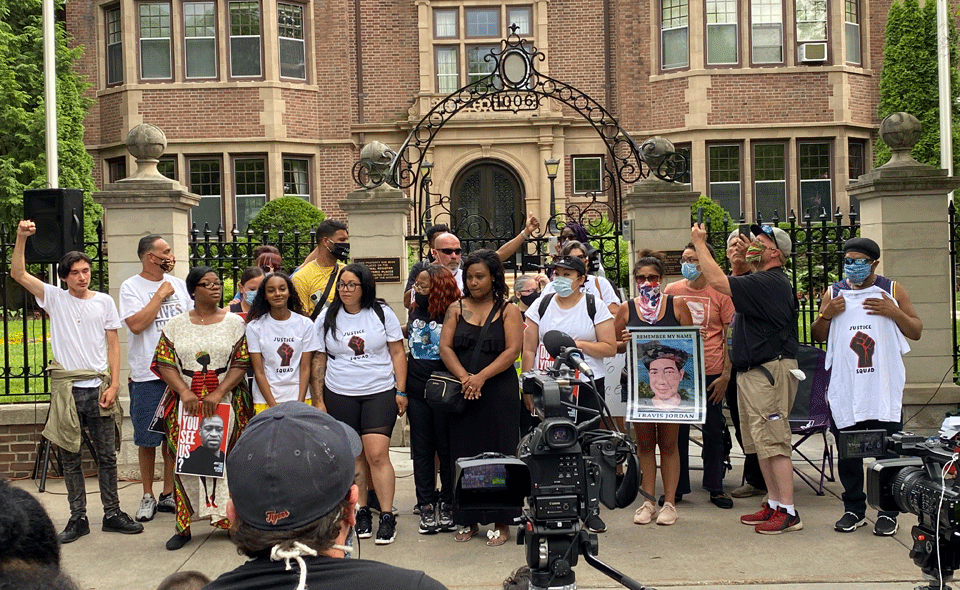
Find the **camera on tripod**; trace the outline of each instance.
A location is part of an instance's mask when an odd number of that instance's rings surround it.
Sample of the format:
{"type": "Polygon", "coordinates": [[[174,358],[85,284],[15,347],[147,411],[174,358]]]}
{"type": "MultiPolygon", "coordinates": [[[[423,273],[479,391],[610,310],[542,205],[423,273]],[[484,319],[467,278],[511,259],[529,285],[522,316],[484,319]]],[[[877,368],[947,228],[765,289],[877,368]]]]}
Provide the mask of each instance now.
{"type": "MultiPolygon", "coordinates": [[[[641,585],[597,559],[598,547],[597,536],[582,528],[582,522],[598,511],[600,502],[611,509],[630,505],[637,496],[640,477],[635,445],[619,431],[597,429],[606,410],[602,392],[595,391],[592,376],[588,382],[574,377],[575,370],[588,374],[582,355],[571,337],[555,330],[544,334],[544,345],[556,363],[546,374],[524,373],[522,385],[524,394],[532,395],[540,423],[520,441],[516,457],[488,454],[457,461],[454,507],[461,513],[476,515],[479,522],[485,512],[516,510],[521,516],[517,542],[526,545],[526,560],[531,572],[531,589],[575,588],[574,568],[581,553],[587,562],[628,588],[643,589],[641,585]],[[601,411],[577,403],[585,395],[596,395],[601,411]],[[590,416],[578,424],[572,416],[590,416]],[[622,465],[623,473],[618,479],[617,466],[622,465]],[[580,388],[578,397],[574,396],[574,387],[580,388]]],[[[606,418],[613,424],[607,409],[606,418]]]]}
{"type": "Polygon", "coordinates": [[[910,529],[914,544],[909,554],[930,584],[919,589],[945,588],[941,585],[951,579],[954,571],[960,564],[960,489],[953,466],[957,457],[955,443],[941,438],[926,438],[901,431],[888,437],[883,430],[840,432],[838,446],[840,458],[852,458],[902,456],[875,460],[867,469],[867,499],[870,506],[880,511],[910,512],[918,517],[918,524],[910,529]]]}

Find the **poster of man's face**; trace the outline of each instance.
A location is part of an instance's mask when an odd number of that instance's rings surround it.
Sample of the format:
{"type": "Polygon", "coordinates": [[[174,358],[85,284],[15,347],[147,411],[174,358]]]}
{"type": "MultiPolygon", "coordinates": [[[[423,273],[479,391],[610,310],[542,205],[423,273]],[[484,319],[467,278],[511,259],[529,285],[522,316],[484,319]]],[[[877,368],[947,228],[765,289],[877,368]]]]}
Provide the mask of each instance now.
{"type": "Polygon", "coordinates": [[[177,439],[177,455],[175,468],[176,474],[221,478],[224,473],[224,465],[226,454],[226,439],[225,434],[228,430],[230,422],[231,408],[228,403],[220,403],[214,416],[205,417],[184,414],[181,407],[179,419],[179,431],[177,439]]]}
{"type": "Polygon", "coordinates": [[[697,328],[632,328],[630,349],[627,420],[637,422],[668,422],[701,423],[705,412],[704,377],[702,373],[702,343],[697,328]]]}

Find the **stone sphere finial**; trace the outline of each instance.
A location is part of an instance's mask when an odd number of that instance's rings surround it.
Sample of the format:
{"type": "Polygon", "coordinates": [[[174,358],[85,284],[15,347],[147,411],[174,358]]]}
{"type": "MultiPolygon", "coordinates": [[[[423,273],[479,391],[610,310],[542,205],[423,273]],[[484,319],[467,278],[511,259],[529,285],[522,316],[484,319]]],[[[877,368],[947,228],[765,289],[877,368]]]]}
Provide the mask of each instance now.
{"type": "Polygon", "coordinates": [[[157,164],[167,145],[167,141],[164,132],[154,125],[147,123],[141,123],[132,128],[128,133],[126,139],[126,145],[129,152],[136,158],[137,166],[135,173],[124,180],[157,180],[170,181],[158,172],[157,164]]]}
{"type": "Polygon", "coordinates": [[[904,112],[897,112],[889,115],[881,122],[879,133],[882,140],[891,150],[891,159],[883,166],[919,165],[910,153],[920,137],[922,127],[920,121],[910,113],[904,112]]]}

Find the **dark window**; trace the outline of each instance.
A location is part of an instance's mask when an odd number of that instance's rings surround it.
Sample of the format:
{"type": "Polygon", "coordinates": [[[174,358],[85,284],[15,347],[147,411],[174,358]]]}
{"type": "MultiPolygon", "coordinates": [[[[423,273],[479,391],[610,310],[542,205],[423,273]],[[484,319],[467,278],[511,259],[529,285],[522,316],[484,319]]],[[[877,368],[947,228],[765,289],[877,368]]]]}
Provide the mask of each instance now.
{"type": "Polygon", "coordinates": [[[107,60],[106,75],[107,84],[119,84],[123,82],[122,36],[121,21],[121,13],[119,7],[115,7],[106,10],[105,17],[106,17],[107,41],[106,56],[107,60]]]}
{"type": "Polygon", "coordinates": [[[283,158],[283,184],[284,195],[292,195],[297,196],[309,202],[310,198],[309,178],[308,167],[309,161],[305,159],[283,158]]]}
{"type": "Polygon", "coordinates": [[[166,158],[161,158],[157,165],[158,172],[162,175],[172,180],[177,180],[176,169],[176,159],[171,157],[166,158]]]}
{"type": "Polygon", "coordinates": [[[261,64],[261,14],[259,2],[229,2],[230,31],[230,46],[231,76],[236,77],[258,77],[262,75],[261,64]]]}
{"type": "Polygon", "coordinates": [[[217,76],[217,53],[216,32],[217,26],[214,2],[185,2],[183,6],[184,14],[185,64],[186,78],[213,78],[217,76]]]}
{"type": "Polygon", "coordinates": [[[141,3],[139,7],[139,24],[140,46],[141,78],[146,79],[168,79],[172,77],[171,56],[171,26],[170,5],[166,3],[141,3]]]}
{"type": "Polygon", "coordinates": [[[709,157],[709,186],[710,198],[719,203],[722,208],[727,211],[732,219],[738,220],[742,214],[741,203],[740,145],[719,145],[708,147],[709,157]]]}
{"type": "Polygon", "coordinates": [[[598,157],[572,157],[573,179],[573,191],[576,194],[593,193],[599,192],[602,187],[602,158],[598,157]]]}
{"type": "Polygon", "coordinates": [[[787,218],[786,169],[786,146],[782,144],[754,144],[754,192],[755,212],[759,214],[764,221],[769,221],[776,217],[781,220],[787,218]]]}
{"type": "Polygon", "coordinates": [[[235,160],[234,166],[236,193],[236,223],[239,231],[245,231],[251,219],[256,215],[266,202],[266,183],[265,160],[261,158],[244,158],[235,160]]]}
{"type": "Polygon", "coordinates": [[[110,183],[117,182],[127,177],[126,168],[126,157],[119,157],[106,160],[108,167],[108,178],[110,183]]]}
{"type": "MultiPolygon", "coordinates": [[[[848,144],[848,181],[851,183],[857,182],[859,177],[866,173],[866,144],[861,140],[850,140],[848,144]]],[[[852,194],[850,197],[850,206],[859,216],[860,210],[859,202],[852,194]]]]}
{"type": "Polygon", "coordinates": [[[802,214],[808,214],[815,219],[824,211],[828,216],[832,210],[832,189],[830,151],[830,143],[799,143],[798,148],[799,162],[798,169],[800,180],[800,203],[802,214]]]}
{"type": "Polygon", "coordinates": [[[303,6],[296,4],[284,4],[280,3],[278,9],[280,73],[281,77],[302,80],[306,80],[305,44],[304,37],[303,6]]]}
{"type": "Polygon", "coordinates": [[[190,179],[190,191],[200,196],[200,203],[191,210],[191,223],[196,225],[202,231],[206,225],[214,232],[218,230],[222,223],[222,184],[221,163],[220,159],[193,159],[189,161],[190,179]]]}

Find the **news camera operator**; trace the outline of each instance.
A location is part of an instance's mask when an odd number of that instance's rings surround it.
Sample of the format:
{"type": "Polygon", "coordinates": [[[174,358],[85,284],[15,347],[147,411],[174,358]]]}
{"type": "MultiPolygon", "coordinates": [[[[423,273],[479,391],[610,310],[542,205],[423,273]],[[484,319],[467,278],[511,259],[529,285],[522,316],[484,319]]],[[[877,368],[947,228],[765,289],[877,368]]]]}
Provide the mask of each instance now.
{"type": "MultiPolygon", "coordinates": [[[[553,283],[555,293],[544,295],[527,310],[523,344],[522,367],[524,372],[534,369],[544,371],[553,365],[554,360],[544,345],[544,335],[551,330],[560,330],[572,337],[577,348],[582,351],[585,363],[595,377],[596,391],[604,392],[604,367],[602,359],[616,355],[616,342],[613,317],[603,302],[592,294],[581,291],[587,276],[587,270],[583,260],[575,256],[562,256],[555,260],[556,272],[553,283]]],[[[597,393],[584,386],[573,389],[577,404],[584,407],[599,410],[601,405],[597,393]]],[[[583,524],[591,532],[598,533],[607,530],[598,513],[589,516],[583,524]]],[[[524,395],[524,402],[530,411],[534,411],[532,396],[524,395]]]]}

